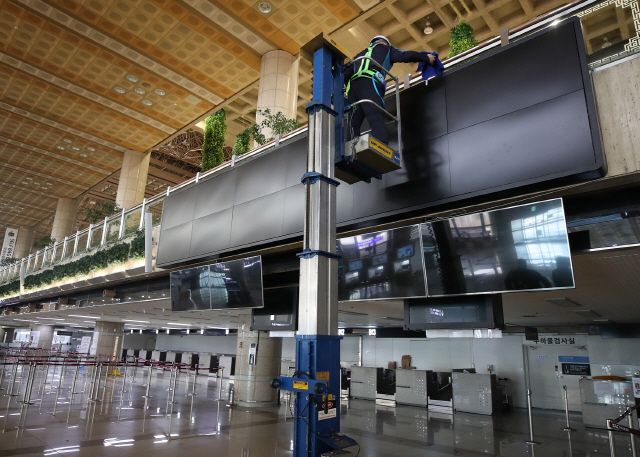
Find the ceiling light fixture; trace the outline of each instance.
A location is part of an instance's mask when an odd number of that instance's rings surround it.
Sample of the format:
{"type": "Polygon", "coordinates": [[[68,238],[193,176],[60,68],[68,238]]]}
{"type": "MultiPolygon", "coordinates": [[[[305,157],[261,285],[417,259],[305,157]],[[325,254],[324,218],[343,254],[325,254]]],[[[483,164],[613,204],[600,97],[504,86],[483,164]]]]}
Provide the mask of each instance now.
{"type": "Polygon", "coordinates": [[[152,102],[150,100],[144,99],[143,98],[142,103],[147,106],[151,106],[152,104],[152,102]]]}
{"type": "Polygon", "coordinates": [[[272,5],[267,2],[261,2],[258,6],[259,11],[264,14],[267,14],[271,12],[272,10],[272,5]]]}
{"type": "Polygon", "coordinates": [[[117,93],[123,94],[127,91],[125,89],[119,86],[115,86],[117,87],[114,87],[114,91],[118,92],[117,93]]]}
{"type": "Polygon", "coordinates": [[[72,142],[72,140],[68,139],[63,139],[63,141],[69,144],[73,143],[72,142]]]}
{"type": "Polygon", "coordinates": [[[604,49],[612,45],[611,41],[610,43],[607,37],[605,36],[603,40],[602,49],[604,49]]]}
{"type": "Polygon", "coordinates": [[[187,326],[191,326],[192,324],[177,323],[167,322],[167,325],[174,325],[187,326]]]}
{"type": "Polygon", "coordinates": [[[429,35],[433,33],[433,29],[431,26],[429,21],[427,21],[425,27],[423,31],[425,35],[429,35]]]}
{"type": "Polygon", "coordinates": [[[135,76],[130,74],[126,76],[126,79],[132,82],[138,82],[139,78],[135,76]]]}
{"type": "Polygon", "coordinates": [[[63,146],[58,146],[56,147],[60,150],[64,150],[67,149],[63,146]]]}
{"type": "Polygon", "coordinates": [[[160,89],[155,89],[155,93],[160,96],[163,96],[167,93],[164,90],[160,89]]]}
{"type": "Polygon", "coordinates": [[[143,321],[135,320],[121,319],[121,321],[128,322],[145,323],[150,323],[150,321],[143,321]]]}
{"type": "Polygon", "coordinates": [[[95,148],[91,147],[87,147],[86,149],[92,152],[96,151],[95,150],[95,148]]]}
{"type": "Polygon", "coordinates": [[[138,94],[143,95],[147,92],[143,89],[138,87],[133,90],[138,94]]]}

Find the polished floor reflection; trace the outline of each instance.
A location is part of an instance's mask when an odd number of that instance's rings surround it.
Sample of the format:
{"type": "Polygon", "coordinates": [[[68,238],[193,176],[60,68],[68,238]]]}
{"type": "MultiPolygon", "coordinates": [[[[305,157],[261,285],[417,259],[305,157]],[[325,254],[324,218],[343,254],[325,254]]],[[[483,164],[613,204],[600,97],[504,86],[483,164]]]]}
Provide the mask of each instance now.
{"type": "MultiPolygon", "coordinates": [[[[143,398],[147,392],[148,370],[138,369],[135,377],[107,376],[106,389],[103,374],[101,385],[91,385],[92,376],[79,368],[74,395],[71,390],[75,376],[75,368],[68,368],[61,383],[59,367],[55,374],[51,368],[45,382],[45,370],[40,369],[31,383],[31,405],[22,404],[29,371],[17,373],[12,393],[18,396],[7,396],[13,377],[10,371],[3,377],[0,401],[0,456],[66,456],[71,453],[73,457],[130,456],[161,452],[163,456],[222,456],[245,457],[292,455],[292,438],[293,423],[285,403],[278,407],[250,410],[227,406],[229,381],[225,380],[220,386],[217,379],[199,375],[194,387],[193,375],[181,374],[174,391],[169,390],[170,373],[153,370],[149,398],[143,398]]],[[[422,408],[381,406],[365,400],[344,400],[342,412],[342,430],[360,442],[361,457],[420,456],[532,456],[531,448],[523,442],[528,438],[528,420],[524,410],[492,417],[460,413],[455,415],[432,413],[422,408]]],[[[606,431],[585,428],[577,416],[571,425],[579,430],[569,435],[561,430],[564,424],[564,415],[541,411],[534,415],[535,438],[542,443],[533,450],[540,457],[581,457],[610,455],[606,431]]],[[[629,438],[620,435],[617,439],[617,456],[631,456],[629,438]]]]}

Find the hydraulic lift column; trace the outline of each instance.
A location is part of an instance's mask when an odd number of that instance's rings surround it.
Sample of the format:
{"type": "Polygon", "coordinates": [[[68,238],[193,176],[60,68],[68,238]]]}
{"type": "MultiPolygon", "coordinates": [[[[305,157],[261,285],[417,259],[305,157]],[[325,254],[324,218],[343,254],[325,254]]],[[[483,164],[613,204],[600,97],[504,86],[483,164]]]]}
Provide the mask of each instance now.
{"type": "Polygon", "coordinates": [[[303,251],[300,255],[300,293],[298,327],[296,339],[296,371],[293,378],[278,377],[271,386],[295,392],[294,457],[317,457],[331,452],[342,453],[342,448],[354,446],[355,442],[340,433],[340,337],[338,331],[336,228],[336,188],[339,184],[334,177],[334,169],[336,145],[343,143],[342,121],[344,101],[343,88],[343,64],[346,54],[335,44],[320,35],[301,48],[301,55],[313,59],[313,99],[307,106],[309,121],[308,168],[301,181],[305,184],[306,202],[303,251]]]}

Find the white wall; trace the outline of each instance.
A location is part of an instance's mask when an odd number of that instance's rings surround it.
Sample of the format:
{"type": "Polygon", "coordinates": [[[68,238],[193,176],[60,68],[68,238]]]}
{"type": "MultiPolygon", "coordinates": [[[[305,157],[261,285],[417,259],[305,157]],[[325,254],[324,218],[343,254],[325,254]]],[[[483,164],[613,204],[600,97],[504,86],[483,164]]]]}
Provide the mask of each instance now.
{"type": "Polygon", "coordinates": [[[159,334],[157,336],[155,349],[161,351],[222,354],[235,355],[236,351],[237,335],[233,334],[222,336],[190,335],[167,335],[159,334]]]}
{"type": "Polygon", "coordinates": [[[134,334],[125,333],[122,347],[126,349],[149,350],[154,350],[156,343],[156,335],[152,334],[142,334],[132,333],[134,334]]]}
{"type": "Polygon", "coordinates": [[[281,359],[288,360],[295,360],[295,352],[296,346],[295,337],[291,337],[289,338],[282,338],[282,352],[281,359]]]}

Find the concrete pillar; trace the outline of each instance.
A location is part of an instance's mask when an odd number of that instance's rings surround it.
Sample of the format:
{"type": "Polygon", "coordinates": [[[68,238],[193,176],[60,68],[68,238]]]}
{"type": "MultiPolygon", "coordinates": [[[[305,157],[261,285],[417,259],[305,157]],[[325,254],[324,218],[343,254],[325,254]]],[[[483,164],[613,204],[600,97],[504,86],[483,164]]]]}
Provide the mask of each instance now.
{"type": "Polygon", "coordinates": [[[150,154],[143,152],[130,150],[125,152],[121,169],[116,198],[116,202],[121,208],[128,209],[142,202],[144,198],[150,158],[150,154]]]}
{"type": "Polygon", "coordinates": [[[282,346],[282,338],[270,338],[267,332],[250,331],[251,315],[241,316],[237,340],[237,347],[235,377],[235,402],[241,407],[256,407],[274,404],[277,400],[277,391],[270,386],[270,382],[279,375],[282,346]],[[257,345],[256,352],[255,365],[249,365],[251,346],[252,342],[257,345]]]}
{"type": "Polygon", "coordinates": [[[73,234],[77,211],[78,209],[78,201],[74,199],[64,198],[60,198],[57,205],[52,229],[51,236],[53,238],[58,242],[64,240],[64,238],[73,234]]]}
{"type": "Polygon", "coordinates": [[[124,333],[124,323],[116,322],[103,322],[101,321],[96,323],[94,330],[94,339],[97,338],[97,342],[92,340],[92,346],[96,346],[96,351],[94,355],[101,355],[118,358],[122,348],[124,333]]]}
{"type": "Polygon", "coordinates": [[[16,241],[16,245],[14,251],[14,258],[19,259],[27,256],[30,254],[33,243],[33,239],[35,230],[33,226],[30,227],[26,226],[20,226],[18,230],[18,236],[16,241]]]}
{"type": "MultiPolygon", "coordinates": [[[[262,57],[259,84],[258,109],[269,109],[272,114],[280,112],[288,119],[295,119],[297,115],[298,81],[299,71],[298,58],[285,51],[278,50],[265,53],[262,57]]],[[[262,131],[266,138],[271,137],[271,131],[262,131]]],[[[258,124],[265,118],[258,114],[256,119],[258,124]]]]}
{"type": "Polygon", "coordinates": [[[48,351],[51,350],[54,333],[54,327],[51,325],[31,324],[31,331],[33,337],[33,332],[39,332],[37,343],[34,344],[35,347],[48,351]]]}

